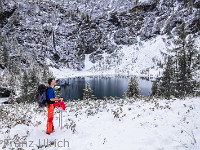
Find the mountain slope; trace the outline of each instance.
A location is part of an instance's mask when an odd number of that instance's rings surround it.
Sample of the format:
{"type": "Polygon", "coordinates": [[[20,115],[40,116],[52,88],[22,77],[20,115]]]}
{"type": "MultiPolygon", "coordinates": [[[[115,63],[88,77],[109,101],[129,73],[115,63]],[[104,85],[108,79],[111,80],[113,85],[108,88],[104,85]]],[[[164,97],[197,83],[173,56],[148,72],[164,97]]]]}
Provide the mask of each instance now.
{"type": "Polygon", "coordinates": [[[46,64],[55,69],[67,68],[78,71],[90,70],[104,72],[121,73],[150,74],[156,76],[161,74],[162,70],[162,63],[164,63],[165,57],[161,55],[170,47],[170,42],[172,35],[176,35],[176,29],[185,21],[189,32],[197,37],[200,33],[199,25],[200,23],[199,1],[197,0],[192,3],[190,1],[170,0],[162,0],[160,1],[154,0],[122,1],[118,0],[114,1],[110,0],[92,1],[85,0],[77,1],[42,1],[29,2],[25,0],[20,1],[8,0],[6,1],[1,1],[1,11],[0,15],[3,16],[1,20],[1,32],[5,35],[12,37],[17,40],[20,45],[29,50],[28,55],[32,55],[33,52],[37,54],[36,61],[42,64],[46,64]]]}

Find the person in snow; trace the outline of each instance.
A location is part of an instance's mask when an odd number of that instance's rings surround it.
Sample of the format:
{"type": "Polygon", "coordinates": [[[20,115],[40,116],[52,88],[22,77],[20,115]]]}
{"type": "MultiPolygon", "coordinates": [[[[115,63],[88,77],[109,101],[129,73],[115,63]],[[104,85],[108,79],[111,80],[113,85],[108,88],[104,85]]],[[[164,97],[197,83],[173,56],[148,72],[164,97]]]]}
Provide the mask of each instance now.
{"type": "Polygon", "coordinates": [[[47,107],[46,105],[48,112],[47,128],[46,133],[49,134],[54,131],[53,121],[54,113],[54,105],[52,105],[56,102],[54,101],[59,101],[59,100],[63,101],[63,98],[61,98],[55,97],[55,93],[53,88],[55,84],[55,82],[54,78],[50,78],[48,81],[49,86],[47,92],[47,101],[49,105],[47,107]]]}

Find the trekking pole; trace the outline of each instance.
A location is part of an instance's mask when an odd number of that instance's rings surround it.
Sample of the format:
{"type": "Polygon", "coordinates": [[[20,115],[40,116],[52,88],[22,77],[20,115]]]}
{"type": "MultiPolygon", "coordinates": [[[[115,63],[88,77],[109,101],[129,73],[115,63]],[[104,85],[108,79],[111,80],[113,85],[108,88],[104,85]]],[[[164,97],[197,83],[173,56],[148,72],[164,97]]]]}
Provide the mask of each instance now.
{"type": "Polygon", "coordinates": [[[59,108],[59,126],[62,130],[62,109],[60,110],[59,108]]]}
{"type": "Polygon", "coordinates": [[[62,130],[62,109],[59,109],[59,126],[62,130]]]}
{"type": "Polygon", "coordinates": [[[60,126],[60,108],[59,110],[59,128],[60,126]]]}
{"type": "Polygon", "coordinates": [[[61,110],[61,130],[62,128],[62,108],[61,110]]]}

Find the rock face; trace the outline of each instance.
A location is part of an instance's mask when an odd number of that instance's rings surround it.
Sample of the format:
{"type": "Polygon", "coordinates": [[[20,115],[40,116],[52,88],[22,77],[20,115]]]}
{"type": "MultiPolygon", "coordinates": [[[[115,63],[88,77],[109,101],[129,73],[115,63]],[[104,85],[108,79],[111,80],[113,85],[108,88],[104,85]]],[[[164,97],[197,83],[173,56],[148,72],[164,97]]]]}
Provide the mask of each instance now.
{"type": "Polygon", "coordinates": [[[189,28],[188,30],[193,34],[198,34],[200,30],[200,21],[199,19],[200,13],[198,9],[200,6],[200,0],[195,0],[192,5],[190,1],[170,0],[141,0],[137,1],[131,0],[114,0],[90,1],[86,0],[76,1],[66,0],[50,1],[38,0],[30,2],[26,0],[17,1],[15,0],[7,0],[5,1],[0,1],[0,31],[5,35],[15,38],[20,45],[27,49],[27,53],[33,52],[38,55],[35,59],[42,64],[46,62],[47,58],[51,60],[50,66],[58,68],[64,66],[73,69],[81,70],[84,68],[85,54],[90,54],[90,61],[94,63],[98,60],[102,60],[102,54],[106,53],[110,54],[119,49],[119,45],[129,45],[136,44],[138,40],[145,41],[150,39],[159,35],[169,34],[184,21],[189,28]]]}
{"type": "Polygon", "coordinates": [[[0,97],[9,97],[11,92],[11,89],[9,89],[5,87],[0,87],[0,97]]]}
{"type": "Polygon", "coordinates": [[[200,8],[200,0],[195,0],[194,3],[194,7],[199,8],[200,8]]]}

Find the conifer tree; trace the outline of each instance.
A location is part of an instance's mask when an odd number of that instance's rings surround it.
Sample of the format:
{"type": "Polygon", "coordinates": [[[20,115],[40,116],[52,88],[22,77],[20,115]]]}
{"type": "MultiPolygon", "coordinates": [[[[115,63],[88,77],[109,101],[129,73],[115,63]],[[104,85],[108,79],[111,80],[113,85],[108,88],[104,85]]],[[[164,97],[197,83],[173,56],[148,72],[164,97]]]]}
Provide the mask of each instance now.
{"type": "Polygon", "coordinates": [[[37,92],[39,83],[39,79],[37,75],[39,74],[37,70],[38,69],[33,68],[31,69],[30,70],[30,84],[29,82],[30,90],[30,94],[29,92],[30,96],[30,101],[32,102],[36,102],[37,100],[37,92]]]}
{"type": "Polygon", "coordinates": [[[156,96],[157,97],[161,95],[160,88],[161,90],[160,85],[160,77],[158,77],[154,80],[156,81],[153,81],[152,87],[151,90],[151,95],[149,96],[156,96]]]}
{"type": "Polygon", "coordinates": [[[10,82],[9,80],[9,85],[11,89],[11,93],[10,94],[8,102],[9,100],[9,103],[14,103],[16,99],[15,98],[15,88],[16,82],[16,78],[14,73],[11,73],[10,82]]]}
{"type": "Polygon", "coordinates": [[[133,97],[139,97],[140,95],[141,90],[139,89],[138,84],[136,78],[136,76],[132,77],[131,76],[128,86],[127,91],[126,91],[124,96],[126,97],[130,97],[128,98],[133,97]]]}
{"type": "Polygon", "coordinates": [[[3,46],[3,62],[5,67],[7,67],[8,66],[9,54],[7,49],[6,46],[3,46]]]}
{"type": "Polygon", "coordinates": [[[152,88],[152,95],[156,96],[160,96],[164,97],[168,99],[170,98],[170,96],[174,94],[174,69],[175,69],[173,65],[174,65],[172,58],[172,56],[168,56],[168,58],[165,70],[163,71],[163,75],[155,81],[154,82],[152,88]]]}
{"type": "Polygon", "coordinates": [[[192,87],[192,71],[191,64],[195,63],[193,61],[196,51],[196,47],[194,43],[194,38],[193,40],[191,36],[189,36],[189,39],[187,39],[188,33],[185,26],[185,23],[183,23],[180,28],[177,32],[178,36],[179,37],[174,40],[175,48],[171,51],[174,53],[176,53],[176,67],[175,76],[177,81],[176,84],[176,88],[177,92],[176,96],[179,97],[183,97],[187,95],[192,93],[193,88],[192,87]]]}
{"type": "Polygon", "coordinates": [[[44,69],[42,73],[42,81],[46,82],[45,83],[45,84],[49,84],[47,82],[50,77],[55,78],[52,73],[47,66],[44,66],[44,69]]]}
{"type": "Polygon", "coordinates": [[[83,100],[95,99],[93,98],[95,98],[93,94],[93,91],[90,87],[89,83],[87,81],[86,88],[82,90],[84,91],[83,94],[83,100]]]}
{"type": "Polygon", "coordinates": [[[173,58],[172,56],[168,56],[168,60],[162,76],[154,82],[152,89],[152,95],[160,96],[164,96],[166,98],[170,98],[170,94],[176,97],[185,97],[185,96],[194,94],[193,91],[196,82],[192,80],[193,75],[192,74],[194,69],[197,68],[198,56],[197,46],[196,46],[194,41],[194,37],[188,34],[187,29],[186,31],[185,23],[183,23],[177,31],[177,33],[178,37],[174,39],[173,43],[174,43],[175,47],[171,51],[172,55],[173,53],[173,58]]]}
{"type": "Polygon", "coordinates": [[[28,102],[29,101],[29,97],[27,96],[29,96],[28,91],[29,93],[29,78],[28,74],[26,70],[25,69],[22,77],[21,92],[21,97],[20,102],[28,102]]]}
{"type": "Polygon", "coordinates": [[[9,51],[8,47],[10,43],[8,41],[7,37],[6,37],[0,33],[0,64],[5,67],[7,67],[9,59],[9,51]]]}

